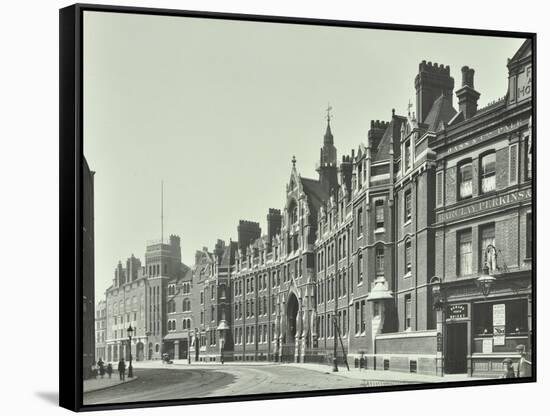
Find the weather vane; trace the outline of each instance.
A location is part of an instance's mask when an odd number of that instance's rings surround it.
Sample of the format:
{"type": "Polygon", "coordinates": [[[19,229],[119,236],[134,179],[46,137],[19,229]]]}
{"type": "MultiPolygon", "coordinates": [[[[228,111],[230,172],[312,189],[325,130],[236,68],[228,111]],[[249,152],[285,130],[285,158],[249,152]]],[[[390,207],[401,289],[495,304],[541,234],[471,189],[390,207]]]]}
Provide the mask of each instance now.
{"type": "Polygon", "coordinates": [[[292,160],[293,167],[295,167],[296,163],[296,159],[295,155],[293,155],[292,160]]]}
{"type": "Polygon", "coordinates": [[[329,103],[326,110],[327,114],[326,118],[329,123],[330,123],[331,120],[333,116],[332,116],[330,112],[332,111],[332,107],[330,105],[330,103],[329,103]]]}
{"type": "Polygon", "coordinates": [[[408,114],[410,118],[411,115],[411,109],[413,106],[410,99],[409,99],[407,107],[408,107],[408,114]]]}

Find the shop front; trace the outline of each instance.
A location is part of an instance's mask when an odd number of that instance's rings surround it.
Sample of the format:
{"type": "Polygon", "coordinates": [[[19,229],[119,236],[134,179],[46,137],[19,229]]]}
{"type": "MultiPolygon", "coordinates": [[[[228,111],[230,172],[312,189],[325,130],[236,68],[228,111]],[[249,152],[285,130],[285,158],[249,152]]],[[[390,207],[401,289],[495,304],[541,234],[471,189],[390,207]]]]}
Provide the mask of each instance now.
{"type": "Polygon", "coordinates": [[[509,358],[513,360],[516,367],[520,357],[517,346],[523,346],[530,357],[532,332],[531,323],[531,274],[515,274],[501,274],[496,278],[489,292],[483,294],[475,278],[443,284],[441,290],[445,295],[445,301],[441,308],[444,324],[442,328],[444,340],[443,361],[444,374],[467,374],[471,376],[497,378],[503,374],[503,360],[509,358]]]}

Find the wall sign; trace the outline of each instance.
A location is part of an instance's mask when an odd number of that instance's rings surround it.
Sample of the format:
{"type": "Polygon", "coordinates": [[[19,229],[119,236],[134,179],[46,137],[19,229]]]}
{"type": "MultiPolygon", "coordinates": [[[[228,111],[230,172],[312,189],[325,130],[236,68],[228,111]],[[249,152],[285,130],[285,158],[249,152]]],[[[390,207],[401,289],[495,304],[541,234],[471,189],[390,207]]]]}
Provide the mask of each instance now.
{"type": "Polygon", "coordinates": [[[506,315],[505,310],[505,304],[496,304],[494,305],[493,306],[493,325],[494,327],[499,326],[505,326],[506,315]]]}
{"type": "Polygon", "coordinates": [[[444,212],[437,214],[437,221],[440,222],[451,220],[468,216],[494,208],[502,207],[513,204],[513,203],[525,200],[530,200],[532,197],[532,193],[531,188],[510,193],[492,198],[469,205],[444,212]]]}
{"type": "Polygon", "coordinates": [[[468,304],[453,304],[447,306],[447,316],[446,314],[447,319],[451,319],[466,318],[468,317],[468,304]]]}

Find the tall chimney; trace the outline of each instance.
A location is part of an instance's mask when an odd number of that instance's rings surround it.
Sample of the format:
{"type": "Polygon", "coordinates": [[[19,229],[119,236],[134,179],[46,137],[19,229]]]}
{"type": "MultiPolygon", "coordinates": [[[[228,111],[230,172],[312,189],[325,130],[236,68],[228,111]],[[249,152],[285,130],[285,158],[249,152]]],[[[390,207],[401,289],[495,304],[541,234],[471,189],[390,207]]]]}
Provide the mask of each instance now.
{"type": "Polygon", "coordinates": [[[277,234],[279,234],[281,230],[282,218],[281,211],[278,209],[270,208],[267,215],[267,225],[268,243],[270,247],[272,240],[277,234]]]}
{"type": "Polygon", "coordinates": [[[474,89],[474,69],[465,66],[461,68],[462,74],[462,87],[456,93],[458,99],[459,111],[463,113],[465,119],[471,118],[477,111],[477,102],[481,94],[474,89]]]}
{"type": "Polygon", "coordinates": [[[450,75],[450,67],[430,62],[424,60],[419,65],[419,72],[415,79],[417,116],[417,120],[423,124],[435,100],[442,95],[452,95],[454,87],[454,80],[450,75]]]}
{"type": "Polygon", "coordinates": [[[259,223],[245,220],[240,220],[238,227],[238,248],[244,253],[249,245],[261,236],[261,229],[259,223]]]}

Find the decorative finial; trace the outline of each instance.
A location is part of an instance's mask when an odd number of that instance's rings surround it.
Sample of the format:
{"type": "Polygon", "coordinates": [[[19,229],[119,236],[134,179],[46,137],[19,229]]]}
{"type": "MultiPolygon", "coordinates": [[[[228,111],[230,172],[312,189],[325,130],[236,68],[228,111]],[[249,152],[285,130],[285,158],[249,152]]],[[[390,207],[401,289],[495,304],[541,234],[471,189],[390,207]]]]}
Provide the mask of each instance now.
{"type": "Polygon", "coordinates": [[[296,159],[295,155],[293,155],[292,160],[292,164],[294,169],[296,164],[296,159]]]}
{"type": "Polygon", "coordinates": [[[333,116],[332,116],[330,112],[332,111],[332,107],[330,105],[330,103],[329,103],[326,110],[327,114],[326,118],[328,123],[330,124],[330,122],[333,116]]]}
{"type": "Polygon", "coordinates": [[[411,109],[413,106],[409,98],[408,105],[408,115],[410,118],[411,114],[411,109]]]}

